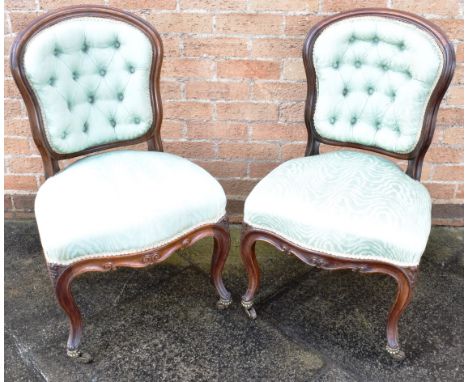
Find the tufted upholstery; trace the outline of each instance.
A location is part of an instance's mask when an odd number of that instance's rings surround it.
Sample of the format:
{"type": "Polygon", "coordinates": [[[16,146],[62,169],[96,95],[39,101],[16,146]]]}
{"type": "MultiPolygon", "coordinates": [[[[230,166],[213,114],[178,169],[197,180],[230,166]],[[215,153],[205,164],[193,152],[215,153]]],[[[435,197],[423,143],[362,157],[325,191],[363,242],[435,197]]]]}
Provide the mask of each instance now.
{"type": "Polygon", "coordinates": [[[312,52],[312,58],[317,78],[317,98],[314,119],[315,129],[322,137],[337,141],[357,143],[381,148],[396,153],[410,153],[415,147],[419,138],[426,106],[430,96],[440,76],[443,65],[443,58],[441,50],[432,36],[418,27],[408,23],[389,18],[373,16],[361,16],[338,21],[330,25],[317,37],[312,52]]]}
{"type": "Polygon", "coordinates": [[[431,198],[424,186],[403,173],[398,166],[387,160],[373,155],[349,151],[338,151],[314,156],[295,159],[285,162],[260,181],[248,197],[245,204],[244,221],[251,226],[269,231],[306,249],[346,258],[378,260],[397,265],[408,266],[418,265],[427,242],[431,225],[431,198]]]}
{"type": "Polygon", "coordinates": [[[79,17],[59,22],[42,30],[32,37],[25,48],[23,67],[30,85],[38,100],[48,142],[55,152],[65,154],[77,152],[97,145],[136,138],[145,134],[152,125],[153,117],[149,91],[151,63],[153,53],[151,43],[145,34],[133,26],[120,21],[96,17],[79,17]]]}
{"type": "Polygon", "coordinates": [[[201,225],[217,222],[225,214],[226,198],[221,186],[210,174],[190,161],[171,154],[159,152],[125,151],[115,151],[87,157],[76,162],[46,181],[40,189],[35,202],[35,211],[42,244],[48,263],[67,264],[86,258],[134,252],[157,247],[179,237],[201,225]]]}

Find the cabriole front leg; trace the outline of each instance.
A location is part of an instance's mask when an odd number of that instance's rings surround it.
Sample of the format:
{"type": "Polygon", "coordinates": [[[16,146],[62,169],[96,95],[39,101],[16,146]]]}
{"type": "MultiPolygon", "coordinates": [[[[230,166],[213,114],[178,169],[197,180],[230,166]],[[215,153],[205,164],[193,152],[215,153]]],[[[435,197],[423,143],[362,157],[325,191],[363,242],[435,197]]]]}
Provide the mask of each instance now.
{"type": "Polygon", "coordinates": [[[260,277],[260,270],[256,259],[255,248],[256,239],[252,233],[249,233],[249,229],[248,225],[243,227],[241,242],[241,256],[248,275],[248,289],[242,297],[241,304],[250,319],[256,319],[257,315],[253,306],[255,293],[258,289],[260,277]]]}
{"type": "Polygon", "coordinates": [[[230,246],[230,239],[229,226],[227,218],[225,218],[214,227],[214,245],[211,266],[211,273],[210,271],[211,280],[215,287],[220,297],[217,303],[217,308],[221,310],[227,309],[232,302],[231,294],[229,292],[225,287],[222,278],[222,274],[226,260],[229,254],[230,246]]]}
{"type": "Polygon", "coordinates": [[[71,291],[71,283],[74,277],[72,267],[61,266],[53,264],[49,264],[49,270],[53,284],[56,297],[59,304],[66,314],[69,320],[69,335],[67,345],[67,355],[71,358],[82,363],[90,363],[92,359],[91,355],[83,351],[79,348],[82,332],[82,321],[81,314],[76,304],[71,291]]]}

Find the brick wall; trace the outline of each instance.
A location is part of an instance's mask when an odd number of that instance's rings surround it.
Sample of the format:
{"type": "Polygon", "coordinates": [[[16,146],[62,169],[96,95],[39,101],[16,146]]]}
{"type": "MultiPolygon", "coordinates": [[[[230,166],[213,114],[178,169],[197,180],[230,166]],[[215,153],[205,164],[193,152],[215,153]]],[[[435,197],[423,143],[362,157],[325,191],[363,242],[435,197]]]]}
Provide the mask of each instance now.
{"type": "MultiPolygon", "coordinates": [[[[94,2],[122,8],[141,16],[152,23],[161,34],[165,50],[161,82],[164,111],[162,132],[165,150],[192,159],[219,179],[230,200],[230,210],[240,212],[244,198],[259,180],[282,161],[304,155],[306,131],[303,121],[303,111],[306,89],[301,53],[303,41],[308,30],[324,16],[355,7],[375,6],[396,8],[416,12],[438,24],[451,38],[456,49],[457,65],[454,79],[439,112],[438,125],[432,146],[427,155],[422,178],[436,204],[463,204],[463,68],[464,56],[463,33],[463,0],[372,0],[366,1],[292,0],[97,0],[94,2]]],[[[30,217],[35,193],[44,180],[40,157],[31,138],[25,109],[8,68],[8,53],[15,35],[31,20],[49,10],[66,5],[83,4],[83,0],[5,0],[5,201],[6,217],[30,217]]]]}

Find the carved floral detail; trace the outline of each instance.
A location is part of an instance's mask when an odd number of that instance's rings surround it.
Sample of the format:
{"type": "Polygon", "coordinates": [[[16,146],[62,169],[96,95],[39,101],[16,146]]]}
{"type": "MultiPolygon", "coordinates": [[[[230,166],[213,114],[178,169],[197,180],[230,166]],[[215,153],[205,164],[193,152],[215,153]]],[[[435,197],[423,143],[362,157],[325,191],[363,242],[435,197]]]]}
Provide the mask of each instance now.
{"type": "Polygon", "coordinates": [[[183,240],[181,244],[181,248],[180,246],[181,249],[185,249],[189,246],[191,241],[189,240],[191,239],[187,238],[183,240]]]}
{"type": "Polygon", "coordinates": [[[147,254],[143,256],[142,261],[145,264],[152,264],[157,262],[160,258],[160,254],[156,252],[156,253],[151,254],[147,254]]]}
{"type": "Polygon", "coordinates": [[[101,266],[103,267],[104,271],[115,271],[117,268],[115,264],[113,262],[109,261],[105,263],[101,266]]]}

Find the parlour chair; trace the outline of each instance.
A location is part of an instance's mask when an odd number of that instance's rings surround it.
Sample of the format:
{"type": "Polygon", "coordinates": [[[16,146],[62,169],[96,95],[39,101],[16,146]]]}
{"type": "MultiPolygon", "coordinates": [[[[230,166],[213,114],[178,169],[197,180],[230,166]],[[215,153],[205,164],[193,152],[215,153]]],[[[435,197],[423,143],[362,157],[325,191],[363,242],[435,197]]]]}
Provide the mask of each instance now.
{"type": "Polygon", "coordinates": [[[226,197],[221,186],[210,174],[190,161],[163,151],[160,134],[162,115],[159,81],[163,52],[160,36],[150,24],[136,16],[113,8],[90,5],[64,8],[38,18],[16,37],[11,54],[11,66],[14,78],[26,105],[34,141],[40,152],[45,170],[46,181],[39,189],[35,203],[35,212],[46,263],[58,302],[69,318],[70,328],[67,349],[67,355],[83,362],[90,362],[91,356],[79,349],[82,330],[82,318],[71,292],[71,282],[82,273],[111,271],[121,267],[141,268],[161,263],[178,250],[185,248],[205,237],[214,237],[214,248],[211,267],[211,278],[220,296],[217,307],[226,308],[231,302],[231,295],[224,287],[221,272],[229,251],[230,239],[225,211],[226,197]],[[110,149],[146,141],[148,151],[110,149]],[[79,160],[61,170],[58,161],[91,154],[79,160]]]}
{"type": "Polygon", "coordinates": [[[411,298],[421,257],[425,249],[431,227],[431,199],[427,190],[419,181],[424,158],[433,136],[438,108],[453,75],[455,64],[453,47],[440,29],[428,21],[409,13],[386,9],[358,9],[328,17],[314,26],[305,40],[303,55],[308,87],[305,108],[305,119],[308,135],[305,157],[290,160],[280,165],[257,184],[246,200],[241,245],[241,255],[249,275],[248,288],[242,299],[242,305],[251,319],[257,317],[252,303],[259,284],[260,273],[255,254],[255,243],[263,240],[285,253],[292,254],[309,265],[328,270],[349,269],[364,273],[384,273],[397,281],[397,295],[387,321],[387,351],[398,360],[405,356],[398,343],[398,321],[411,298]],[[339,150],[319,155],[319,143],[354,148],[362,150],[339,150]],[[363,150],[386,155],[408,162],[405,172],[390,160],[363,150]]]}

